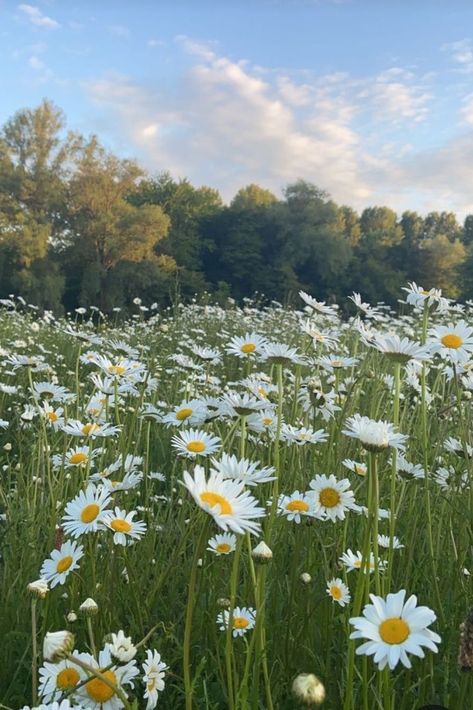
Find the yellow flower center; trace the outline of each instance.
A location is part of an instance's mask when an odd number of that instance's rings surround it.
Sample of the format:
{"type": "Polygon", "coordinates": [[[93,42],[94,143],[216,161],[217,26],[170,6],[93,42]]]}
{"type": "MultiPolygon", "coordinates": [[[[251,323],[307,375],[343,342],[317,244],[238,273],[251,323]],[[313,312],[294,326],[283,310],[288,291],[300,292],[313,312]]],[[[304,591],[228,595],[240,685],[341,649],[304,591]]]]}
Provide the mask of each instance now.
{"type": "Polygon", "coordinates": [[[430,294],[431,293],[427,290],[423,289],[422,288],[420,292],[421,294],[421,295],[425,296],[429,296],[430,294]]]}
{"type": "Polygon", "coordinates": [[[331,508],[336,506],[340,501],[340,495],[336,489],[332,488],[324,488],[320,493],[319,498],[321,505],[327,508],[331,508]]]}
{"type": "Polygon", "coordinates": [[[227,543],[221,543],[216,546],[216,548],[217,552],[225,554],[229,553],[231,550],[231,545],[227,543]]]}
{"type": "Polygon", "coordinates": [[[87,454],[80,452],[71,455],[69,461],[70,464],[77,465],[83,463],[88,460],[87,459],[87,454]]]}
{"type": "Polygon", "coordinates": [[[402,618],[388,618],[381,623],[379,627],[379,633],[381,638],[385,643],[392,644],[401,644],[409,637],[410,629],[407,623],[402,618]]]}
{"type": "MultiPolygon", "coordinates": [[[[88,694],[92,699],[98,703],[104,703],[109,700],[115,695],[115,691],[104,682],[98,678],[94,678],[86,683],[85,687],[88,694]]],[[[102,674],[106,679],[115,684],[117,683],[116,675],[110,670],[105,671],[101,671],[102,674]]]]}
{"type": "Polygon", "coordinates": [[[358,569],[361,568],[362,562],[363,561],[358,559],[354,561],[353,566],[358,569]]]}
{"type": "Polygon", "coordinates": [[[192,415],[193,411],[191,408],[181,408],[176,414],[176,418],[180,421],[182,421],[186,419],[190,416],[192,415]]]}
{"type": "Polygon", "coordinates": [[[78,672],[75,668],[65,668],[59,672],[56,677],[56,687],[61,690],[65,690],[73,688],[77,685],[80,679],[80,676],[78,672]]]}
{"type": "Polygon", "coordinates": [[[109,367],[109,372],[112,374],[119,375],[119,376],[124,374],[126,370],[126,368],[122,366],[118,365],[113,365],[109,367]]]}
{"type": "Polygon", "coordinates": [[[201,453],[206,450],[206,446],[204,442],[196,440],[197,441],[189,441],[187,444],[187,450],[194,453],[201,453]]]}
{"type": "Polygon", "coordinates": [[[126,533],[130,532],[133,526],[127,521],[123,519],[114,519],[110,524],[110,526],[115,532],[126,533]]]}
{"type": "Polygon", "coordinates": [[[83,523],[90,523],[94,521],[97,517],[100,511],[99,504],[93,503],[84,507],[81,513],[80,518],[83,523]]]}
{"type": "Polygon", "coordinates": [[[309,509],[309,505],[304,501],[300,499],[296,500],[293,500],[289,502],[286,506],[286,510],[291,511],[307,512],[309,509]]]}
{"type": "Polygon", "coordinates": [[[269,426],[272,424],[273,420],[272,418],[268,417],[264,417],[262,421],[263,425],[265,426],[269,426]]]}
{"type": "Polygon", "coordinates": [[[449,333],[442,337],[441,341],[444,346],[450,349],[458,349],[463,343],[463,339],[458,335],[454,333],[449,333]]]}
{"type": "Polygon", "coordinates": [[[81,430],[83,434],[87,436],[88,435],[93,431],[94,431],[99,428],[97,424],[93,423],[89,423],[85,425],[84,425],[81,430]]]}
{"type": "Polygon", "coordinates": [[[339,586],[331,586],[330,589],[330,594],[335,600],[339,601],[342,597],[343,596],[342,591],[339,586]]]}
{"type": "Polygon", "coordinates": [[[210,491],[206,491],[202,493],[201,492],[200,497],[201,501],[207,504],[211,507],[220,506],[220,514],[229,515],[233,514],[233,509],[231,504],[226,498],[216,493],[210,491]]]}
{"type": "Polygon", "coordinates": [[[256,350],[256,345],[253,343],[246,343],[242,345],[240,349],[242,353],[249,354],[256,350]]]}
{"type": "Polygon", "coordinates": [[[244,617],[234,617],[233,620],[233,628],[238,629],[244,629],[248,627],[249,623],[248,619],[244,617]]]}
{"type": "Polygon", "coordinates": [[[59,419],[58,418],[57,414],[53,411],[49,411],[47,414],[48,419],[52,422],[54,423],[55,422],[59,419]]]}
{"type": "Polygon", "coordinates": [[[151,692],[152,691],[154,690],[156,686],[157,678],[151,678],[147,684],[147,690],[151,692]]]}
{"type": "Polygon", "coordinates": [[[260,396],[266,398],[267,398],[268,394],[267,390],[266,389],[262,387],[258,387],[257,391],[260,396]]]}
{"type": "Polygon", "coordinates": [[[56,570],[58,573],[62,573],[68,570],[73,562],[73,557],[71,556],[66,556],[61,559],[57,562],[56,570]]]}
{"type": "Polygon", "coordinates": [[[355,471],[358,475],[362,476],[366,475],[366,467],[362,465],[355,465],[355,471]]]}

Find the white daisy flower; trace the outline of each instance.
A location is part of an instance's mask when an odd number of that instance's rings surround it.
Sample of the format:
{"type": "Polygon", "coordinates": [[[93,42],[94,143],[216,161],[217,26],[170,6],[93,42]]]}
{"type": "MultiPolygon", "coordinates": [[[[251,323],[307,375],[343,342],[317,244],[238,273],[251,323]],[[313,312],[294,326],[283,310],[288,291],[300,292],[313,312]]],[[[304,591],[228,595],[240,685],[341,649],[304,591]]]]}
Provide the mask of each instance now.
{"type": "Polygon", "coordinates": [[[328,438],[328,434],[323,428],[316,431],[305,427],[297,427],[287,424],[283,424],[281,428],[281,440],[296,444],[300,446],[310,443],[311,444],[324,443],[328,438]]]}
{"type": "Polygon", "coordinates": [[[304,302],[312,309],[320,314],[333,316],[336,315],[336,310],[338,307],[337,305],[331,306],[327,306],[325,302],[319,302],[315,299],[305,292],[301,290],[299,291],[299,295],[304,302]]]}
{"type": "Polygon", "coordinates": [[[83,534],[91,533],[104,528],[103,519],[105,514],[108,512],[107,507],[110,501],[110,495],[108,491],[102,487],[98,488],[91,483],[85,491],[81,491],[74,499],[67,504],[62,522],[65,533],[69,534],[76,538],[83,534]]]}
{"type": "MultiPolygon", "coordinates": [[[[361,569],[363,564],[363,554],[359,551],[353,553],[351,549],[349,549],[341,555],[340,560],[342,564],[346,567],[348,572],[361,569]]],[[[373,572],[375,568],[375,558],[373,553],[370,553],[368,564],[364,571],[373,572]]],[[[378,568],[382,571],[386,566],[386,561],[379,559],[378,562],[378,568]]]]}
{"type": "Polygon", "coordinates": [[[454,363],[462,363],[469,359],[473,353],[473,327],[467,325],[463,319],[455,324],[449,324],[445,326],[438,325],[429,331],[429,335],[432,339],[427,342],[433,353],[438,353],[442,357],[452,361],[454,363]]]}
{"type": "Polygon", "coordinates": [[[188,472],[184,472],[184,479],[181,483],[188,489],[198,506],[211,515],[219,526],[225,531],[229,529],[241,534],[247,531],[254,534],[258,534],[260,530],[260,524],[253,519],[265,517],[265,510],[258,505],[258,501],[248,492],[244,490],[244,484],[226,479],[219,472],[212,472],[207,482],[205,475],[205,471],[202,467],[197,465],[194,470],[194,478],[188,472]]]}
{"type": "Polygon", "coordinates": [[[317,515],[314,505],[313,497],[306,493],[302,493],[297,490],[289,495],[280,494],[278,501],[278,514],[286,517],[290,521],[295,521],[298,525],[303,517],[316,517],[323,518],[323,515],[317,515]]]}
{"type": "Polygon", "coordinates": [[[202,430],[192,429],[187,429],[172,437],[172,446],[177,450],[179,455],[194,458],[197,456],[207,456],[216,452],[221,447],[221,438],[211,435],[202,430]]]}
{"type": "MultiPolygon", "coordinates": [[[[253,608],[240,607],[236,607],[233,609],[232,620],[232,633],[233,637],[242,636],[250,629],[254,628],[256,620],[256,612],[253,608]]],[[[217,615],[217,623],[221,631],[225,631],[228,627],[230,620],[230,611],[225,610],[217,615]]]]}
{"type": "Polygon", "coordinates": [[[292,348],[283,343],[269,342],[264,345],[262,359],[270,363],[282,365],[297,364],[303,364],[306,359],[299,354],[296,348],[292,348]]]}
{"type": "Polygon", "coordinates": [[[60,548],[52,551],[49,558],[45,560],[41,568],[40,574],[49,584],[52,589],[59,584],[63,585],[71,572],[79,567],[79,561],[83,556],[83,547],[75,542],[65,541],[60,548]]]}
{"type": "Polygon", "coordinates": [[[239,459],[234,455],[230,455],[223,453],[220,460],[212,459],[211,462],[212,466],[211,471],[221,473],[225,479],[229,479],[237,481],[249,486],[254,486],[275,480],[275,469],[272,467],[259,468],[259,463],[253,462],[245,458],[239,459]]]}
{"type": "Polygon", "coordinates": [[[65,455],[53,455],[52,460],[53,466],[56,468],[60,468],[64,462],[64,467],[68,469],[83,468],[87,466],[91,460],[93,460],[98,454],[100,450],[96,449],[91,450],[88,446],[82,446],[69,449],[65,455]]]}
{"type": "MultiPolygon", "coordinates": [[[[390,537],[387,535],[378,534],[378,546],[388,549],[390,548],[390,537]]],[[[401,549],[405,547],[396,536],[393,536],[393,549],[401,549]]]]}
{"type": "Polygon", "coordinates": [[[327,586],[326,590],[328,595],[332,597],[332,599],[343,607],[351,601],[350,591],[346,584],[339,578],[334,578],[327,582],[327,586]]]}
{"type": "Polygon", "coordinates": [[[134,521],[133,518],[136,514],[136,510],[128,513],[115,506],[114,513],[107,511],[103,514],[102,523],[114,532],[113,540],[115,544],[125,546],[133,544],[137,540],[141,539],[146,531],[146,524],[141,521],[134,521]]]}
{"type": "Polygon", "coordinates": [[[169,668],[161,659],[160,654],[155,650],[146,649],[146,659],[142,665],[143,677],[143,682],[145,686],[144,698],[147,700],[146,710],[153,710],[156,706],[158,699],[158,694],[164,690],[165,685],[164,681],[165,671],[169,668]]]}
{"type": "Polygon", "coordinates": [[[222,533],[224,534],[219,534],[213,537],[208,540],[208,545],[207,550],[212,552],[218,556],[227,555],[234,551],[236,547],[236,536],[231,533],[222,533]]]}
{"type": "Polygon", "coordinates": [[[248,416],[265,408],[267,404],[265,401],[250,394],[246,393],[241,394],[235,392],[231,392],[221,397],[221,410],[222,414],[233,417],[236,416],[248,416]]]}
{"type": "MultiPolygon", "coordinates": [[[[50,702],[55,698],[60,698],[62,694],[71,691],[82,681],[87,677],[86,673],[78,666],[73,663],[68,659],[63,659],[56,663],[46,662],[39,670],[39,683],[38,690],[40,698],[46,702],[50,702]]],[[[78,652],[74,651],[71,656],[81,656],[78,652]]]]}
{"type": "Polygon", "coordinates": [[[85,437],[93,439],[96,438],[104,438],[114,436],[120,432],[120,427],[106,423],[89,422],[85,424],[78,420],[68,420],[67,424],[63,424],[59,427],[62,431],[72,436],[80,437],[84,438],[85,437]]]}
{"type": "Polygon", "coordinates": [[[405,449],[405,443],[407,436],[396,432],[393,425],[390,422],[373,420],[368,417],[356,414],[346,420],[346,429],[341,432],[350,437],[359,439],[364,448],[370,451],[379,452],[391,447],[401,450],[405,449]]]}
{"type": "Polygon", "coordinates": [[[342,463],[343,466],[352,472],[360,476],[365,476],[367,472],[367,466],[365,463],[357,462],[353,460],[349,459],[345,459],[342,463]]]}
{"type": "Polygon", "coordinates": [[[309,484],[311,488],[316,512],[324,514],[325,519],[329,519],[334,522],[338,519],[342,520],[345,519],[345,510],[353,509],[355,502],[354,494],[350,487],[350,481],[347,479],[337,480],[333,474],[328,476],[324,475],[316,475],[309,484]]]}
{"type": "Polygon", "coordinates": [[[187,400],[183,400],[180,405],[174,408],[173,412],[166,415],[162,418],[162,422],[170,426],[198,426],[203,424],[207,417],[207,408],[204,402],[198,399],[187,400]]]}
{"type": "Polygon", "coordinates": [[[244,336],[235,336],[231,339],[226,348],[226,353],[233,354],[243,359],[247,359],[248,357],[260,355],[262,352],[263,348],[267,341],[264,337],[252,332],[253,333],[248,333],[244,336]]]}
{"type": "Polygon", "coordinates": [[[414,594],[405,602],[406,591],[402,590],[397,593],[388,594],[386,599],[370,594],[372,604],[368,604],[363,611],[363,616],[351,618],[349,623],[356,629],[350,634],[350,639],[369,639],[355,650],[357,655],[372,655],[380,671],[388,665],[391,670],[395,668],[400,661],[406,668],[411,668],[411,663],[407,654],[410,653],[420,658],[425,658],[424,647],[435,653],[438,651],[437,645],[441,640],[440,636],[426,628],[436,620],[436,614],[428,607],[417,607],[417,598],[414,594]]]}
{"type": "Polygon", "coordinates": [[[113,633],[111,634],[112,640],[105,645],[110,651],[113,658],[123,663],[127,663],[134,658],[137,652],[137,648],[132,642],[131,637],[126,637],[123,630],[119,630],[117,634],[113,633]]]}
{"type": "MultiPolygon", "coordinates": [[[[120,666],[114,665],[110,649],[106,646],[99,654],[98,662],[92,655],[85,653],[80,654],[80,659],[97,670],[109,668],[101,671],[108,680],[126,693],[124,686],[133,684],[133,680],[140,673],[134,660],[120,666]]],[[[98,678],[94,677],[76,691],[78,696],[89,710],[120,710],[124,707],[122,702],[115,690],[98,678]]]]}
{"type": "Polygon", "coordinates": [[[450,300],[442,296],[442,290],[433,288],[429,290],[425,290],[422,286],[418,286],[415,282],[409,282],[408,287],[404,287],[401,289],[407,292],[406,302],[418,309],[423,309],[426,304],[428,308],[436,308],[440,312],[444,312],[448,310],[450,304],[450,300]]]}

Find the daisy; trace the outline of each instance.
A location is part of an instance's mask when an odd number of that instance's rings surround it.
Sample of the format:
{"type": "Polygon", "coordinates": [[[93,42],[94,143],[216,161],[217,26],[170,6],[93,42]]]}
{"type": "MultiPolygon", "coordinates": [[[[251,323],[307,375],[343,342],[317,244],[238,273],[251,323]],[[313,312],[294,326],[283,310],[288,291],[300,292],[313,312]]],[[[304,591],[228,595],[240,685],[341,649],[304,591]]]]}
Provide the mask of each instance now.
{"type": "Polygon", "coordinates": [[[193,349],[193,354],[200,359],[205,362],[213,365],[217,365],[221,362],[221,358],[220,353],[216,350],[209,348],[205,347],[195,346],[193,349]]]}
{"type": "Polygon", "coordinates": [[[51,552],[49,559],[46,559],[41,567],[40,576],[48,582],[52,589],[59,584],[63,585],[71,572],[79,567],[79,561],[83,556],[83,547],[75,542],[66,541],[61,545],[60,549],[56,549],[51,552]]]}
{"type": "Polygon", "coordinates": [[[441,641],[440,636],[427,628],[436,620],[436,614],[428,607],[417,607],[417,598],[414,594],[405,602],[406,591],[402,590],[397,593],[388,594],[386,599],[370,593],[371,604],[366,605],[363,611],[363,616],[351,618],[349,623],[356,629],[350,634],[350,639],[369,639],[355,650],[357,655],[373,655],[380,671],[388,665],[391,670],[395,668],[400,661],[407,668],[411,668],[411,663],[407,654],[410,653],[420,658],[424,658],[423,646],[436,653],[438,649],[436,644],[441,641]]]}
{"type": "Polygon", "coordinates": [[[64,411],[62,407],[56,408],[52,407],[47,401],[41,403],[41,406],[39,407],[41,415],[45,418],[49,426],[56,430],[63,424],[63,415],[64,411]]]}
{"type": "Polygon", "coordinates": [[[335,304],[333,307],[329,306],[324,302],[319,302],[315,299],[305,292],[301,290],[299,291],[299,295],[304,302],[311,308],[321,314],[335,316],[337,307],[335,304]]]}
{"type": "Polygon", "coordinates": [[[234,551],[236,547],[236,536],[231,533],[222,533],[224,534],[219,534],[209,539],[208,544],[207,550],[212,552],[218,556],[227,555],[234,551]]]}
{"type": "Polygon", "coordinates": [[[440,354],[440,356],[450,360],[454,363],[460,363],[464,362],[470,358],[473,352],[473,327],[468,326],[464,320],[461,320],[455,324],[449,324],[445,326],[437,326],[428,331],[432,339],[428,343],[432,352],[440,354]]]}
{"type": "Polygon", "coordinates": [[[444,312],[448,310],[451,300],[442,296],[442,290],[433,288],[427,291],[414,282],[409,282],[407,287],[401,288],[408,293],[406,300],[407,303],[417,309],[423,309],[425,305],[429,308],[433,307],[438,308],[438,312],[444,312]]]}
{"type": "Polygon", "coordinates": [[[131,490],[137,487],[143,479],[143,473],[139,472],[126,473],[122,480],[117,480],[108,478],[104,478],[99,474],[90,477],[91,480],[100,480],[104,488],[110,492],[115,492],[121,490],[131,490]]]}
{"type": "Polygon", "coordinates": [[[350,459],[345,459],[342,463],[342,465],[352,472],[360,476],[365,476],[367,472],[367,465],[350,459]]]}
{"type": "MultiPolygon", "coordinates": [[[[140,673],[134,660],[119,666],[114,665],[109,647],[106,646],[99,654],[98,662],[93,656],[87,653],[80,654],[80,659],[95,669],[100,670],[106,678],[118,688],[125,692],[123,686],[133,684],[133,679],[140,673]]],[[[97,677],[94,677],[78,689],[77,696],[81,699],[88,710],[119,710],[124,707],[122,702],[114,690],[97,677]]]]}
{"type": "Polygon", "coordinates": [[[351,357],[335,356],[322,356],[315,361],[330,373],[337,369],[347,368],[352,367],[358,362],[358,358],[351,357]]]}
{"type": "MultiPolygon", "coordinates": [[[[87,677],[86,673],[78,666],[68,659],[63,659],[56,663],[53,663],[45,661],[43,666],[39,670],[39,685],[38,690],[40,698],[46,702],[50,702],[55,698],[61,697],[63,693],[72,691],[77,685],[87,677]]],[[[72,656],[81,656],[77,651],[73,651],[72,656]]]]}
{"type": "Polygon", "coordinates": [[[177,450],[179,455],[194,458],[197,456],[207,456],[213,454],[220,448],[221,440],[219,437],[212,436],[204,431],[195,429],[189,429],[183,431],[178,435],[173,436],[172,441],[172,446],[177,450]]]}
{"type": "MultiPolygon", "coordinates": [[[[363,564],[363,557],[360,551],[353,553],[351,549],[348,549],[339,559],[343,565],[347,568],[347,573],[356,570],[360,570],[363,564]]],[[[374,554],[370,553],[369,561],[365,570],[371,573],[375,568],[375,561],[374,554]]],[[[378,567],[380,571],[384,569],[386,565],[385,561],[378,559],[378,567]]]]}
{"type": "Polygon", "coordinates": [[[312,492],[316,512],[324,514],[325,519],[329,519],[335,522],[337,518],[341,520],[345,519],[345,511],[353,508],[355,503],[354,495],[350,488],[350,482],[347,478],[338,481],[332,473],[330,476],[322,475],[316,475],[309,484],[312,492]]]}
{"type": "Polygon", "coordinates": [[[266,512],[258,505],[258,501],[248,492],[244,490],[244,483],[226,480],[220,472],[212,472],[207,482],[205,475],[205,471],[202,467],[197,465],[194,470],[194,478],[188,472],[184,472],[184,479],[181,483],[188,489],[198,506],[211,515],[219,526],[225,531],[229,529],[237,533],[243,533],[247,531],[254,534],[258,534],[260,530],[260,524],[255,522],[254,519],[264,517],[266,512]]]}
{"type": "Polygon", "coordinates": [[[259,464],[251,461],[245,458],[239,459],[234,455],[229,455],[224,453],[220,460],[212,459],[212,472],[221,473],[225,479],[229,479],[243,483],[249,486],[254,486],[275,480],[275,469],[271,467],[258,468],[259,464]]]}
{"type": "Polygon", "coordinates": [[[327,586],[326,590],[328,595],[332,597],[332,599],[343,607],[351,601],[350,591],[346,584],[339,578],[334,578],[327,582],[327,586]]]}
{"type": "Polygon", "coordinates": [[[272,364],[284,365],[295,364],[302,364],[306,361],[303,357],[299,355],[297,349],[290,347],[283,343],[269,342],[264,345],[262,359],[272,364]]]}
{"type": "MultiPolygon", "coordinates": [[[[379,546],[388,549],[390,548],[390,537],[386,535],[381,535],[381,533],[378,537],[378,542],[379,546]]],[[[401,549],[405,547],[396,536],[393,536],[393,549],[401,549]]]]}
{"type": "Polygon", "coordinates": [[[259,433],[267,432],[270,435],[275,433],[277,426],[277,416],[272,409],[268,408],[251,415],[247,419],[247,426],[249,430],[259,433]]]}
{"type": "Polygon", "coordinates": [[[368,318],[372,318],[375,320],[380,319],[381,313],[367,303],[362,301],[360,293],[354,292],[348,297],[362,313],[368,318]]]}
{"type": "Polygon", "coordinates": [[[115,544],[125,546],[131,544],[140,539],[146,531],[146,524],[141,521],[133,521],[133,517],[137,514],[135,510],[128,513],[116,506],[112,514],[109,510],[103,514],[102,523],[114,532],[113,540],[115,544]]]}
{"type": "Polygon", "coordinates": [[[420,361],[425,361],[431,357],[431,353],[428,346],[423,346],[416,342],[412,341],[405,337],[402,338],[396,334],[382,335],[378,333],[370,333],[370,337],[368,342],[362,335],[362,340],[368,345],[374,348],[392,360],[404,364],[413,359],[420,361]]]}
{"type": "Polygon", "coordinates": [[[316,517],[323,518],[323,515],[317,515],[314,506],[313,498],[308,493],[301,493],[297,490],[289,495],[280,494],[278,501],[278,514],[287,517],[288,521],[293,521],[299,524],[302,517],[316,517]]]}
{"type": "Polygon", "coordinates": [[[247,333],[244,337],[234,336],[228,344],[226,348],[226,352],[237,356],[243,359],[247,359],[248,357],[260,355],[262,352],[263,347],[267,341],[263,336],[258,335],[255,333],[247,333]]]}
{"type": "Polygon", "coordinates": [[[222,397],[221,401],[222,405],[221,409],[223,413],[232,416],[248,416],[259,411],[267,406],[266,402],[247,393],[242,394],[231,392],[222,397]]]}
{"type": "MultiPolygon", "coordinates": [[[[254,628],[256,619],[256,612],[253,608],[240,607],[234,607],[232,615],[232,633],[233,637],[242,636],[250,629],[254,628]]],[[[230,619],[230,612],[225,610],[217,615],[217,622],[220,630],[225,631],[228,627],[230,619]]]]}
{"type": "Polygon", "coordinates": [[[396,432],[392,424],[385,421],[379,421],[373,420],[368,417],[355,414],[346,421],[346,429],[341,432],[350,437],[359,439],[364,448],[373,452],[380,452],[390,447],[402,450],[405,448],[405,443],[407,436],[396,432]]]}
{"type": "Polygon", "coordinates": [[[312,444],[323,443],[328,439],[328,435],[323,428],[316,431],[305,427],[295,427],[284,423],[281,428],[281,440],[301,446],[308,443],[312,444]]]}
{"type": "Polygon", "coordinates": [[[198,426],[203,424],[207,417],[207,408],[202,400],[194,399],[189,401],[183,400],[179,406],[174,409],[172,413],[165,415],[162,420],[165,424],[175,426],[198,426]]]}
{"type": "Polygon", "coordinates": [[[86,491],[82,491],[71,501],[67,504],[62,522],[65,533],[69,534],[76,538],[83,534],[94,532],[104,527],[103,522],[104,515],[108,511],[106,507],[110,501],[110,495],[108,491],[102,487],[98,488],[92,483],[87,486],[86,491]]]}
{"type": "Polygon", "coordinates": [[[333,390],[326,392],[323,391],[320,381],[310,380],[302,385],[298,397],[304,411],[307,412],[313,411],[315,415],[320,415],[325,422],[334,417],[336,411],[340,411],[341,408],[336,404],[337,398],[337,393],[333,390]]]}
{"type": "Polygon", "coordinates": [[[121,427],[105,423],[101,424],[94,422],[83,423],[78,420],[68,420],[67,424],[64,424],[60,427],[62,431],[72,436],[80,437],[95,438],[102,438],[114,436],[120,432],[120,428],[121,427]]]}
{"type": "Polygon", "coordinates": [[[142,665],[143,677],[143,682],[145,685],[144,697],[147,701],[146,710],[152,710],[156,706],[158,699],[158,692],[163,692],[165,685],[164,681],[165,671],[169,668],[161,659],[160,654],[155,650],[146,650],[146,659],[142,665]]]}
{"type": "Polygon", "coordinates": [[[87,446],[70,448],[63,457],[63,455],[54,455],[52,458],[52,463],[55,468],[60,468],[64,463],[64,467],[70,469],[86,467],[91,459],[95,458],[100,451],[97,449],[92,450],[87,446]]]}

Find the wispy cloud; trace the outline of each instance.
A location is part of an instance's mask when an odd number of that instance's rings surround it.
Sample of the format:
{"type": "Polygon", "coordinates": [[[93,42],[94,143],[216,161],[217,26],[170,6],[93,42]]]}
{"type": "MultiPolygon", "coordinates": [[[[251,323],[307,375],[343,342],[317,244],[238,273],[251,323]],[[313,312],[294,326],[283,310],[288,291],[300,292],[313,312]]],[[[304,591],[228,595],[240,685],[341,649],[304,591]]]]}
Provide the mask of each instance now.
{"type": "Polygon", "coordinates": [[[60,24],[55,20],[48,16],[43,14],[40,9],[36,6],[31,5],[27,4],[19,4],[18,9],[23,13],[24,13],[31,23],[37,26],[46,28],[51,29],[56,29],[60,27],[60,24]]]}
{"type": "Polygon", "coordinates": [[[459,70],[465,73],[473,73],[473,49],[471,39],[463,39],[455,42],[444,44],[441,49],[448,53],[454,62],[459,65],[459,70]]]}

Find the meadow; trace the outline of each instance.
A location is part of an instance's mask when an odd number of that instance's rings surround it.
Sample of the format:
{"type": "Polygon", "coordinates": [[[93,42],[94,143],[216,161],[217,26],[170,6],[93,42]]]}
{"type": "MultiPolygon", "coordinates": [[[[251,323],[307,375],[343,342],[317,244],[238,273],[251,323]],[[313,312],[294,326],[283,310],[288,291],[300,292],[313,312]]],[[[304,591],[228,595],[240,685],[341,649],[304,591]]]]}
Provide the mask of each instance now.
{"type": "Polygon", "coordinates": [[[410,283],[400,294],[399,310],[364,303],[355,293],[345,311],[301,294],[300,309],[229,302],[227,307],[193,303],[163,310],[147,308],[136,298],[136,314],[126,321],[81,308],[66,318],[38,312],[20,299],[3,300],[0,315],[0,639],[0,708],[175,708],[215,710],[284,709],[321,706],[331,710],[417,710],[431,703],[454,710],[472,707],[473,625],[472,606],[473,492],[472,477],[473,303],[457,303],[410,283]]]}

